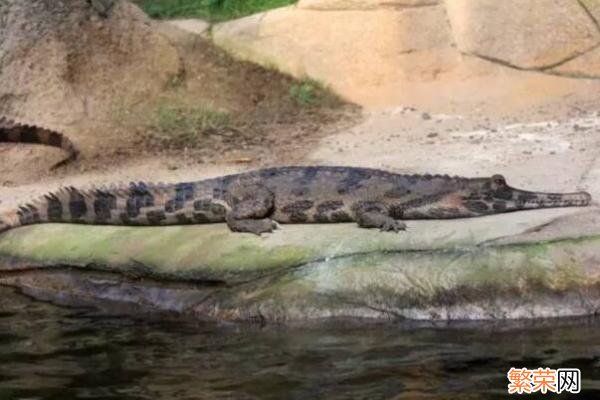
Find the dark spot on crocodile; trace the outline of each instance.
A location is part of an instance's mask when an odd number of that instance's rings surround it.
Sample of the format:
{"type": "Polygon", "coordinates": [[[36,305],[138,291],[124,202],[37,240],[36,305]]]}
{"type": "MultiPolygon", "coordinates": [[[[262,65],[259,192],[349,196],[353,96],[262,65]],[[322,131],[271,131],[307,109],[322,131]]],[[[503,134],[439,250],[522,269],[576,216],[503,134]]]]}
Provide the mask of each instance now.
{"type": "Polygon", "coordinates": [[[184,213],[177,213],[175,216],[178,223],[181,224],[188,224],[192,223],[192,220],[184,213]]]}
{"type": "Polygon", "coordinates": [[[388,207],[388,215],[394,219],[402,219],[404,215],[404,207],[400,205],[392,205],[388,207]]]}
{"type": "Polygon", "coordinates": [[[186,182],[188,183],[179,183],[175,185],[175,199],[177,202],[181,202],[189,200],[193,200],[195,196],[195,185],[192,183],[186,182]]]}
{"type": "Polygon", "coordinates": [[[151,210],[146,213],[146,216],[149,224],[154,225],[160,225],[162,221],[164,221],[166,218],[164,211],[155,210],[151,210]]]}
{"type": "Polygon", "coordinates": [[[259,174],[261,178],[266,179],[276,176],[278,173],[279,172],[275,169],[263,169],[265,170],[261,170],[259,174]]]}
{"type": "Polygon", "coordinates": [[[326,214],[318,213],[314,215],[314,218],[315,222],[320,223],[325,223],[330,222],[330,219],[328,215],[326,214]]]}
{"type": "Polygon", "coordinates": [[[393,198],[395,199],[404,197],[412,192],[411,191],[411,190],[401,186],[397,186],[389,190],[384,193],[384,196],[388,198],[393,198]]]}
{"type": "Polygon", "coordinates": [[[289,218],[290,222],[295,223],[303,223],[308,221],[308,217],[306,213],[299,211],[293,211],[289,216],[289,218]]]}
{"type": "Polygon", "coordinates": [[[344,189],[347,191],[350,191],[362,187],[362,182],[370,179],[372,175],[370,171],[367,170],[351,168],[347,172],[345,176],[339,183],[337,187],[338,192],[344,189]]]}
{"type": "Polygon", "coordinates": [[[193,218],[196,223],[207,223],[211,222],[205,213],[201,212],[194,212],[193,214],[193,218]]]}
{"type": "Polygon", "coordinates": [[[84,217],[87,213],[87,207],[84,196],[75,188],[70,188],[69,191],[70,196],[69,203],[69,210],[72,220],[76,221],[84,217]]]}
{"type": "Polygon", "coordinates": [[[126,212],[123,212],[119,214],[119,217],[123,224],[128,225],[132,225],[134,224],[132,220],[126,212]]]}
{"type": "Polygon", "coordinates": [[[50,134],[48,140],[48,145],[56,147],[62,147],[62,136],[59,134],[53,132],[53,133],[50,134]]]}
{"type": "Polygon", "coordinates": [[[323,213],[336,210],[344,206],[344,202],[339,200],[329,200],[331,201],[326,201],[321,203],[317,206],[317,210],[319,213],[323,213]]]}
{"type": "Polygon", "coordinates": [[[499,188],[493,192],[493,197],[499,199],[508,200],[512,199],[513,195],[513,190],[506,186],[504,186],[499,188]]]}
{"type": "Polygon", "coordinates": [[[439,201],[453,191],[442,191],[442,192],[425,195],[418,197],[402,203],[404,209],[420,207],[421,206],[438,202],[439,201]]]}
{"type": "Polygon", "coordinates": [[[52,222],[56,222],[61,221],[63,213],[63,208],[62,203],[57,196],[53,194],[45,195],[47,202],[47,212],[48,220],[52,222]]]}
{"type": "Polygon", "coordinates": [[[295,186],[306,186],[311,184],[315,179],[319,171],[319,167],[304,167],[297,178],[294,179],[293,184],[295,186]]]}
{"type": "Polygon", "coordinates": [[[493,203],[493,209],[496,211],[502,211],[506,210],[506,203],[501,201],[497,201],[493,203]]]}
{"type": "Polygon", "coordinates": [[[550,201],[554,202],[558,202],[562,200],[562,195],[560,194],[548,194],[547,196],[550,201]]]}
{"type": "Polygon", "coordinates": [[[479,201],[469,201],[465,203],[465,204],[468,210],[478,213],[480,213],[488,211],[489,207],[488,206],[485,202],[479,201]]]}
{"type": "Polygon", "coordinates": [[[140,214],[140,208],[135,200],[135,198],[130,198],[128,199],[127,200],[126,207],[127,215],[131,218],[135,218],[139,216],[140,214]]]}
{"type": "Polygon", "coordinates": [[[130,197],[135,197],[138,204],[142,207],[151,207],[155,205],[154,201],[154,197],[150,189],[147,184],[143,182],[135,183],[132,182],[130,185],[130,197]]]}
{"type": "Polygon", "coordinates": [[[213,199],[225,199],[225,198],[227,194],[227,190],[222,188],[214,188],[213,191],[213,196],[212,194],[213,199]]]}
{"type": "Polygon", "coordinates": [[[142,182],[137,183],[131,182],[129,188],[129,197],[126,202],[126,210],[129,217],[134,218],[140,215],[140,209],[143,207],[150,207],[154,206],[155,199],[149,188],[146,184],[142,182]]]}
{"type": "Polygon", "coordinates": [[[297,201],[289,204],[285,206],[280,210],[283,212],[289,214],[298,213],[296,212],[302,213],[302,211],[307,210],[313,207],[314,203],[313,201],[307,200],[303,200],[301,201],[297,201]]]}
{"type": "Polygon", "coordinates": [[[385,213],[385,206],[379,202],[373,201],[358,201],[352,206],[353,210],[357,211],[358,212],[376,212],[385,213]]]}
{"type": "Polygon", "coordinates": [[[309,181],[311,181],[315,178],[319,171],[319,167],[310,167],[310,166],[303,169],[303,178],[309,181]]]}
{"type": "Polygon", "coordinates": [[[95,216],[95,221],[99,223],[110,221],[111,217],[111,210],[116,209],[116,197],[109,193],[102,191],[97,191],[94,193],[96,197],[93,204],[95,216]]]}
{"type": "Polygon", "coordinates": [[[20,142],[25,143],[39,143],[41,142],[39,137],[36,132],[28,129],[27,129],[20,131],[20,142]]]}
{"type": "Polygon", "coordinates": [[[175,185],[175,195],[173,199],[169,200],[165,203],[165,211],[171,213],[180,210],[184,207],[186,201],[193,200],[195,196],[195,185],[192,183],[180,183],[175,185]]]}
{"type": "Polygon", "coordinates": [[[310,189],[308,187],[304,186],[300,187],[296,187],[291,190],[291,192],[294,196],[301,197],[306,196],[310,191],[310,189]]]}
{"type": "Polygon", "coordinates": [[[344,211],[336,211],[331,214],[331,221],[334,222],[350,222],[353,220],[351,216],[347,213],[344,211]]]}
{"type": "Polygon", "coordinates": [[[518,201],[523,203],[533,201],[537,199],[537,197],[535,194],[531,193],[524,193],[518,195],[517,200],[518,201]]]}
{"type": "Polygon", "coordinates": [[[429,214],[429,218],[441,218],[439,219],[446,218],[451,218],[460,216],[460,211],[458,208],[452,207],[442,207],[438,208],[433,208],[427,211],[428,216],[429,214]]]}
{"type": "Polygon", "coordinates": [[[209,199],[199,199],[201,200],[196,200],[193,204],[194,210],[199,211],[209,211],[213,202],[209,199]]]}
{"type": "Polygon", "coordinates": [[[165,204],[165,211],[170,213],[174,212],[183,208],[185,203],[183,200],[177,199],[171,199],[173,200],[168,200],[165,204]]]}

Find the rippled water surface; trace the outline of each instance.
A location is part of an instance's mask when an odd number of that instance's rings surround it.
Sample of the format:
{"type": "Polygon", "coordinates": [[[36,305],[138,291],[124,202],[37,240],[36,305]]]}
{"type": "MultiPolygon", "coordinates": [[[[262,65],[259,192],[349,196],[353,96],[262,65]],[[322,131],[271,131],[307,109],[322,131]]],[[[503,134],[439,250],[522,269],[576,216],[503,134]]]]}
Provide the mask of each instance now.
{"type": "MultiPolygon", "coordinates": [[[[590,319],[555,323],[541,322],[524,326],[483,324],[457,327],[408,327],[402,324],[366,327],[332,326],[317,328],[290,328],[226,327],[178,321],[162,321],[141,316],[131,317],[108,315],[87,309],[63,308],[31,300],[8,289],[0,289],[0,399],[352,399],[485,399],[506,398],[506,372],[511,366],[578,367],[583,371],[583,391],[579,396],[558,396],[558,398],[600,399],[600,320],[590,319]]],[[[549,396],[526,396],[530,399],[549,396]]]]}

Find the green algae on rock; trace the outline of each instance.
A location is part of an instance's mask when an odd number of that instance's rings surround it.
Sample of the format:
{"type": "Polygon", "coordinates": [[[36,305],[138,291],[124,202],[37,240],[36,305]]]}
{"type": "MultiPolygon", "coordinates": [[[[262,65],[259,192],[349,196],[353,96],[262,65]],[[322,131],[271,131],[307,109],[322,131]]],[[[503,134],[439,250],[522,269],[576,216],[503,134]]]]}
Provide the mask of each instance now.
{"type": "Polygon", "coordinates": [[[260,236],[232,233],[223,224],[162,227],[124,227],[51,224],[23,227],[0,235],[0,284],[18,287],[36,297],[52,299],[68,299],[76,304],[84,299],[94,302],[106,301],[128,303],[152,310],[170,310],[201,318],[239,321],[254,320],[290,323],[349,317],[391,320],[405,318],[435,320],[524,318],[595,314],[600,308],[600,244],[599,210],[595,209],[577,213],[567,208],[462,220],[409,222],[409,232],[398,234],[359,229],[352,224],[286,225],[273,234],[260,236]]]}

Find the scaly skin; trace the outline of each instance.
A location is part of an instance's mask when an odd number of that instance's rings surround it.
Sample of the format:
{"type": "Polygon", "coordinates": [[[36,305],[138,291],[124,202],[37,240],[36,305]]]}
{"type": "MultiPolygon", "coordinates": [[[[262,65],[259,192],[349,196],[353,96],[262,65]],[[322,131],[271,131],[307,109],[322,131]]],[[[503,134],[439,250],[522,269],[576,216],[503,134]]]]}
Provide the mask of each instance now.
{"type": "Polygon", "coordinates": [[[0,116],[0,142],[26,143],[33,144],[41,144],[60,148],[69,153],[67,157],[50,168],[54,169],[78,158],[79,152],[75,146],[66,136],[61,133],[36,126],[21,124],[0,116]]]}
{"type": "Polygon", "coordinates": [[[587,206],[592,197],[586,192],[563,194],[530,192],[511,188],[499,174],[489,178],[465,178],[434,175],[401,175],[375,169],[319,166],[315,167],[290,167],[270,168],[195,182],[172,184],[156,184],[134,183],[124,187],[111,187],[83,190],[70,187],[48,194],[5,215],[0,223],[0,231],[27,224],[53,222],[123,225],[166,225],[226,222],[233,231],[259,233],[272,231],[276,226],[275,221],[281,223],[306,223],[357,222],[359,226],[397,232],[405,229],[404,219],[440,219],[472,217],[521,210],[554,207],[587,206]]]}

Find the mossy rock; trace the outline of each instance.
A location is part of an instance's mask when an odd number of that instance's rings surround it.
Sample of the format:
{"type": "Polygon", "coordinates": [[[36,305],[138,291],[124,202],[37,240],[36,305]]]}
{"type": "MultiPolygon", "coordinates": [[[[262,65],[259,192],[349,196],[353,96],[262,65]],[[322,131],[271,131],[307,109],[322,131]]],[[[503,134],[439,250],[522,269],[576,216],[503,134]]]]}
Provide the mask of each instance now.
{"type": "Polygon", "coordinates": [[[357,317],[373,319],[468,319],[554,317],[597,313],[600,306],[600,211],[594,209],[581,213],[565,210],[518,213],[464,220],[409,222],[408,232],[397,234],[361,229],[352,224],[296,225],[284,226],[274,234],[258,236],[230,232],[225,225],[154,227],[125,227],[49,224],[25,227],[9,231],[0,236],[0,283],[18,287],[37,297],[59,299],[126,302],[154,310],[173,310],[197,317],[222,320],[251,320],[293,322],[335,317],[357,317]]]}

